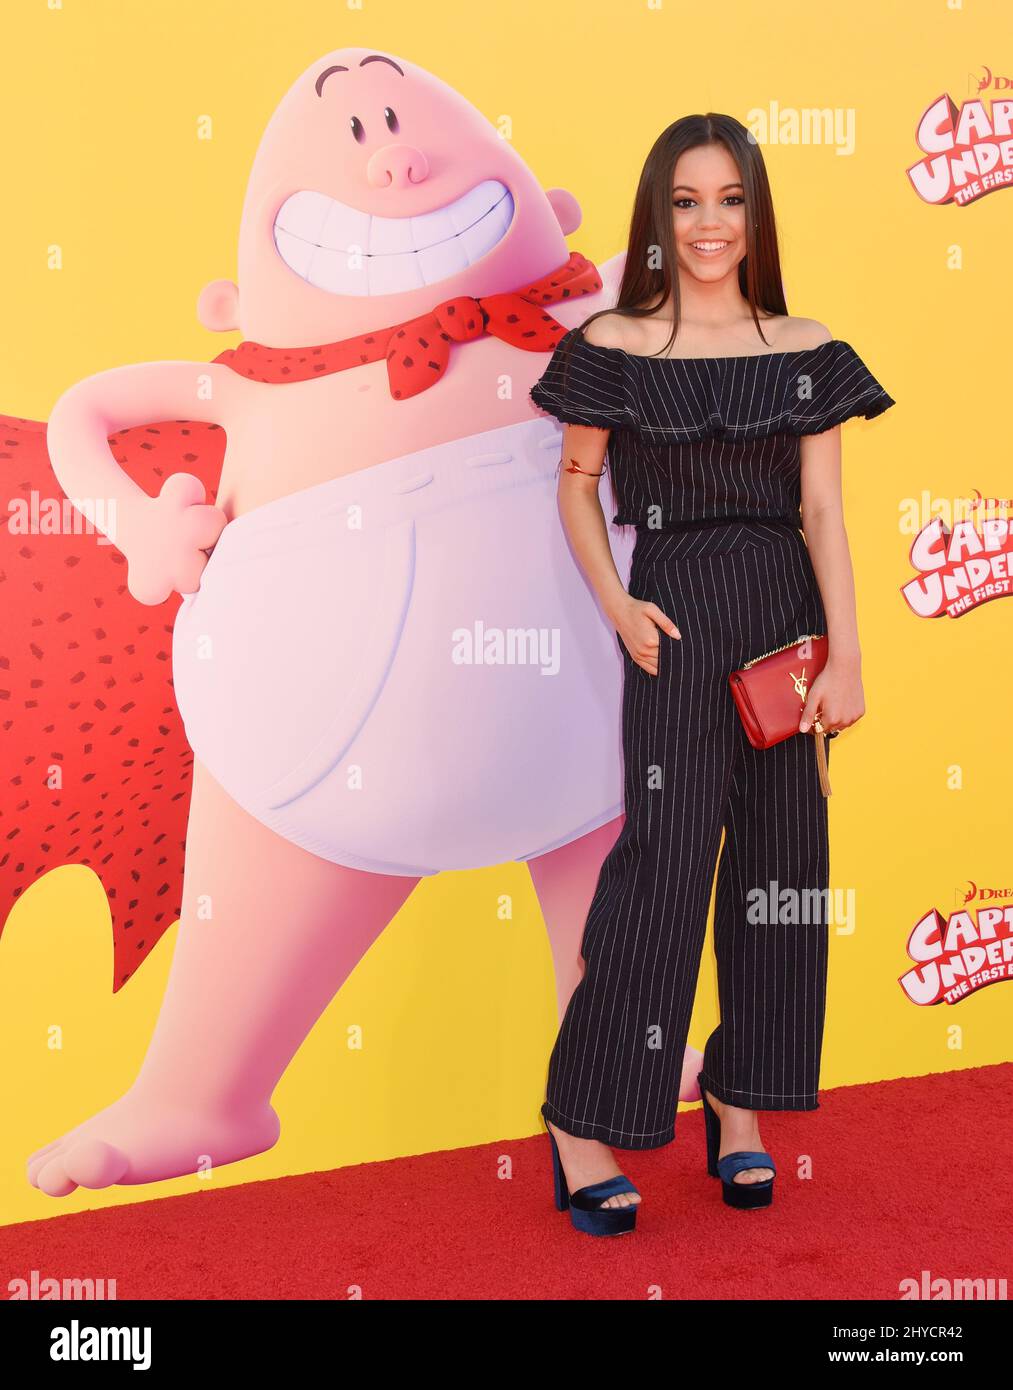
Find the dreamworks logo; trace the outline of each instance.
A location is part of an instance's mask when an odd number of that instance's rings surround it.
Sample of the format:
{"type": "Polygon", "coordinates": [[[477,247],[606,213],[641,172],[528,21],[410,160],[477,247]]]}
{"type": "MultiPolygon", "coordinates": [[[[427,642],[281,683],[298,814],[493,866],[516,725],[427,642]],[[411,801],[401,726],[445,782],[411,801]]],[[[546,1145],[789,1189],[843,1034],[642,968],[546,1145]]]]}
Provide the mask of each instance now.
{"type": "Polygon", "coordinates": [[[780,888],[777,881],[771,881],[767,885],[750,888],[747,894],[747,922],[752,925],[796,925],[819,924],[836,925],[839,936],[854,932],[855,908],[855,889],[780,888]]]}
{"type": "Polygon", "coordinates": [[[457,628],[451,634],[451,658],[455,665],[531,665],[540,667],[542,675],[557,675],[560,668],[559,656],[560,630],[540,628],[508,628],[488,627],[478,619],[471,629],[457,628]]]}

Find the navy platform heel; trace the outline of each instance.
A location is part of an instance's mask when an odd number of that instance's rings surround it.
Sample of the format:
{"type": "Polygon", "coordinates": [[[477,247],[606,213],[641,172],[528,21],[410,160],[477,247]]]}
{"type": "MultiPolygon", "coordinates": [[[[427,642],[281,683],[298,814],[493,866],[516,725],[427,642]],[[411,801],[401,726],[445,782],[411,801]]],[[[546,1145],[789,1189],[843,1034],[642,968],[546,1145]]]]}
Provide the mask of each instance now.
{"type": "Polygon", "coordinates": [[[568,1189],[555,1138],[546,1124],[552,1150],[555,1205],[560,1212],[569,1209],[573,1226],[578,1230],[593,1236],[610,1236],[632,1232],[635,1228],[638,1203],[626,1207],[602,1208],[601,1203],[622,1192],[640,1195],[633,1184],[622,1174],[599,1183],[586,1186],[571,1194],[568,1189]]]}
{"type": "Polygon", "coordinates": [[[764,1167],[772,1169],[776,1176],[776,1167],[770,1153],[738,1150],[719,1159],[721,1129],[720,1120],[701,1088],[705,1128],[708,1174],[721,1178],[724,1203],[738,1209],[754,1209],[772,1205],[774,1177],[758,1182],[738,1184],[734,1181],[735,1175],[744,1169],[764,1167]]]}

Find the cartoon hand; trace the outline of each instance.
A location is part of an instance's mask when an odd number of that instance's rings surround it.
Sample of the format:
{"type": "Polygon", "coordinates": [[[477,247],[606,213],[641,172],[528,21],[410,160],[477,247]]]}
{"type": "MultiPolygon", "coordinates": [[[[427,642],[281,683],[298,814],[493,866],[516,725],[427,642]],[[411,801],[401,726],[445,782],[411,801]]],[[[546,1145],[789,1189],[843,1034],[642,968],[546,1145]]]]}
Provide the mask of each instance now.
{"type": "Polygon", "coordinates": [[[220,508],[205,503],[205,486],[199,479],[187,473],[175,473],[165,480],[157,498],[149,499],[133,523],[123,548],[128,560],[128,590],[137,600],[148,605],[161,604],[174,590],[184,595],[195,592],[209,557],[206,551],[213,547],[228,522],[227,516],[220,508]]]}

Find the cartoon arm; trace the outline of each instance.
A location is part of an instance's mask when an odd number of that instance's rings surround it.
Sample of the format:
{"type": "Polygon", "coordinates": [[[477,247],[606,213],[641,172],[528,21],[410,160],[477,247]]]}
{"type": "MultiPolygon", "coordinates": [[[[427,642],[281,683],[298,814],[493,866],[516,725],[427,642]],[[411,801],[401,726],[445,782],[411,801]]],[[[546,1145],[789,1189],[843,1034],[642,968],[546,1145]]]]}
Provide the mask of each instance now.
{"type": "Polygon", "coordinates": [[[207,504],[204,484],[192,474],[180,471],[164,478],[159,494],[153,498],[121,468],[109,446],[111,432],[154,421],[188,419],[220,426],[232,372],[222,365],[178,361],[142,364],[112,369],[84,379],[67,390],[56,402],[48,425],[47,442],[54,473],[73,505],[124,554],[128,562],[127,589],[139,602],[149,605],[160,604],[173,592],[194,593],[207,560],[206,550],[212,547],[229,519],[220,508],[207,504]]]}

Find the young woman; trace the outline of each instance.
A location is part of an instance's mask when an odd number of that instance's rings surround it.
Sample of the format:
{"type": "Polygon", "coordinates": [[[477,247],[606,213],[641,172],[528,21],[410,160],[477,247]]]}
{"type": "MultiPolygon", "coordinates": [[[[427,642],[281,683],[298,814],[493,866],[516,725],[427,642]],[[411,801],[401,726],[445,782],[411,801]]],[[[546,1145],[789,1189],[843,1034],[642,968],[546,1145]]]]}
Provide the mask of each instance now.
{"type": "Polygon", "coordinates": [[[714,932],[721,1022],[707,1041],[699,1082],[708,1131],[708,1165],[734,1207],[769,1204],[776,1169],[760,1138],[757,1111],[817,1109],[828,949],[828,808],[818,779],[814,720],[831,735],[856,723],[864,709],[853,575],[842,512],[839,424],[856,414],[871,418],[894,404],[852,348],[815,320],[788,316],[782,288],[774,213],[761,149],[734,118],[712,114],[683,117],[660,136],[646,161],[637,190],[625,269],[616,305],[564,334],[530,396],[565,424],[558,504],[574,552],[617,632],[624,663],[623,735],[626,821],[603,865],[582,938],[586,971],[569,1004],[550,1062],[543,1116],[552,1140],[557,1206],[590,1234],[632,1230],[641,1195],[619,1170],[610,1148],[657,1148],[673,1140],[679,1084],[719,846],[714,932]],[[806,635],[828,635],[827,665],[811,684],[796,736],[761,751],[750,745],[727,684],[732,670],[806,635]],[[637,527],[628,592],[613,563],[598,488],[606,456],[617,522],[637,527]]]}

